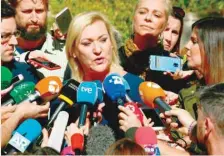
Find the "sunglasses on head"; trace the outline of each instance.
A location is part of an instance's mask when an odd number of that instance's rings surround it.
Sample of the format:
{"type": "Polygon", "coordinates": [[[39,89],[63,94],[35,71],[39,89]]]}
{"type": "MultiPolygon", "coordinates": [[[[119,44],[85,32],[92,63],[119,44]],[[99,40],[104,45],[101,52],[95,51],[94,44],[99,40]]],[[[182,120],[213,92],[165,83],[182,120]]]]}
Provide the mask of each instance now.
{"type": "Polygon", "coordinates": [[[173,10],[173,14],[178,17],[180,18],[184,18],[185,17],[185,13],[183,9],[179,7],[175,7],[174,5],[173,10]]]}

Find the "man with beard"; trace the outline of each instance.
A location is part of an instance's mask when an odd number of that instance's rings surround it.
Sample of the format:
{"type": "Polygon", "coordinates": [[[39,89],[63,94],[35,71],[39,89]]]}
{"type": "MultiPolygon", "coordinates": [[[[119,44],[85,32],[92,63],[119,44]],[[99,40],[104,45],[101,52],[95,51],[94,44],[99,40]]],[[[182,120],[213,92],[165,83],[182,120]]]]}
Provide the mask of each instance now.
{"type": "Polygon", "coordinates": [[[49,76],[57,76],[63,79],[64,72],[67,62],[66,56],[64,50],[64,43],[54,40],[52,36],[47,32],[47,18],[48,4],[48,0],[10,0],[11,5],[15,8],[16,12],[16,16],[15,17],[18,29],[21,31],[21,35],[18,39],[18,45],[16,48],[16,56],[19,61],[23,62],[27,62],[31,58],[43,57],[61,66],[61,69],[53,70],[49,70],[44,67],[36,69],[46,77],[49,76]]]}
{"type": "Polygon", "coordinates": [[[16,75],[22,74],[24,78],[25,81],[31,81],[35,83],[39,81],[39,79],[37,75],[36,74],[36,69],[31,66],[26,64],[26,63],[19,62],[14,59],[14,55],[15,47],[18,43],[16,38],[20,35],[20,31],[17,30],[17,28],[15,18],[15,12],[13,8],[3,0],[1,2],[1,65],[6,67],[12,72],[13,76],[18,76],[16,75]]]}
{"type": "MultiPolygon", "coordinates": [[[[224,151],[223,147],[224,143],[224,113],[223,115],[224,109],[224,83],[220,83],[212,86],[205,87],[198,92],[198,96],[199,100],[197,105],[198,109],[198,118],[196,122],[187,111],[182,109],[175,108],[169,111],[165,112],[165,116],[168,117],[173,116],[177,116],[183,127],[178,127],[179,131],[186,132],[189,134],[191,140],[195,142],[196,140],[200,148],[205,151],[210,155],[224,155],[224,151]]],[[[159,142],[159,146],[162,154],[168,154],[170,155],[178,152],[179,151],[166,147],[163,143],[159,142]]],[[[171,123],[171,126],[177,128],[178,124],[176,123],[171,123]]],[[[171,119],[167,119],[167,123],[170,123],[171,119]]],[[[187,154],[186,152],[182,154],[187,154]]]]}

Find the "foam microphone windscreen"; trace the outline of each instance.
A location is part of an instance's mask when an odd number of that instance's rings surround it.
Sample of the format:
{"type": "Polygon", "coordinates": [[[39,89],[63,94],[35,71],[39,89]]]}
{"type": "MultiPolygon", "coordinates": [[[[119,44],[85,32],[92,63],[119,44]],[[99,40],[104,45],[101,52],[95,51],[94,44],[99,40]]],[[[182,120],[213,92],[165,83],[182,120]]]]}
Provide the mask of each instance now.
{"type": "Polygon", "coordinates": [[[104,155],[105,152],[109,147],[112,144],[116,141],[115,138],[114,133],[111,128],[107,127],[109,126],[98,125],[91,128],[89,134],[87,138],[86,147],[86,151],[87,155],[104,155]]]}
{"type": "Polygon", "coordinates": [[[98,91],[97,86],[95,82],[86,82],[88,81],[80,83],[80,84],[78,88],[77,95],[77,104],[81,106],[80,116],[78,125],[79,127],[84,125],[85,123],[87,112],[88,107],[93,107],[95,104],[97,100],[98,95],[98,91]]]}
{"type": "Polygon", "coordinates": [[[1,66],[1,90],[3,90],[9,87],[13,76],[10,70],[7,68],[3,66],[1,66]]]}
{"type": "Polygon", "coordinates": [[[78,133],[76,133],[72,135],[71,139],[71,143],[73,151],[77,150],[77,149],[81,151],[83,151],[84,143],[84,136],[78,133]]]}
{"type": "Polygon", "coordinates": [[[32,82],[23,82],[21,83],[12,89],[8,96],[3,97],[1,106],[6,106],[12,104],[12,105],[14,104],[18,104],[25,100],[26,99],[35,92],[35,84],[32,82]]]}
{"type": "Polygon", "coordinates": [[[17,104],[18,104],[24,100],[25,99],[29,97],[29,95],[33,94],[35,90],[35,84],[32,82],[23,82],[21,83],[15,87],[14,87],[10,93],[11,97],[13,97],[13,98],[17,104]]]}
{"type": "Polygon", "coordinates": [[[12,154],[11,151],[15,151],[12,149],[15,149],[23,153],[29,146],[30,144],[34,142],[41,133],[42,128],[39,122],[33,119],[28,119],[19,125],[19,126],[13,133],[13,135],[8,144],[4,150],[4,154],[12,154]]]}
{"type": "Polygon", "coordinates": [[[126,93],[125,87],[122,79],[121,76],[115,73],[111,73],[113,74],[109,74],[105,79],[104,78],[103,85],[105,92],[110,99],[114,102],[120,102],[117,100],[121,100],[121,104],[123,100],[124,101],[125,101],[125,97],[126,93]]]}
{"type": "Polygon", "coordinates": [[[47,77],[41,80],[37,83],[35,89],[36,87],[36,89],[40,94],[41,98],[45,101],[49,101],[53,99],[60,91],[60,90],[62,87],[62,83],[59,77],[55,76],[51,76],[47,77]]]}
{"type": "Polygon", "coordinates": [[[154,101],[157,97],[163,97],[161,98],[165,97],[165,93],[163,89],[157,84],[153,82],[142,82],[139,87],[139,91],[141,98],[145,104],[149,106],[151,108],[156,108],[156,104],[155,106],[154,101]]]}
{"type": "Polygon", "coordinates": [[[139,127],[132,127],[128,129],[125,133],[125,137],[130,139],[134,141],[135,139],[135,134],[138,128],[139,127]]]}
{"type": "Polygon", "coordinates": [[[60,96],[59,94],[58,98],[64,101],[71,106],[72,105],[75,103],[76,103],[77,99],[76,101],[77,96],[76,96],[78,88],[78,87],[80,83],[75,80],[71,79],[70,78],[62,88],[60,92],[60,96]]]}
{"type": "Polygon", "coordinates": [[[157,141],[156,132],[150,127],[141,127],[137,129],[135,135],[135,142],[142,146],[149,155],[160,155],[159,149],[157,145],[157,141]]]}

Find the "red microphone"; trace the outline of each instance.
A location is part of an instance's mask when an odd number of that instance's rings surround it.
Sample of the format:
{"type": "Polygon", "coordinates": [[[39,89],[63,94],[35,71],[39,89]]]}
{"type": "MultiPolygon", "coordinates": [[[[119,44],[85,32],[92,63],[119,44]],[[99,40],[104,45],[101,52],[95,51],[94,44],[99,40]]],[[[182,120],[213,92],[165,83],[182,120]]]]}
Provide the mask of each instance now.
{"type": "Polygon", "coordinates": [[[132,102],[128,102],[124,104],[124,107],[129,109],[130,110],[137,116],[143,126],[143,116],[142,112],[138,106],[138,103],[132,102]]]}
{"type": "Polygon", "coordinates": [[[141,127],[137,129],[135,133],[135,142],[142,146],[149,155],[160,155],[160,153],[159,149],[157,145],[157,139],[155,131],[150,127],[141,127]]]}
{"type": "Polygon", "coordinates": [[[71,143],[73,151],[75,151],[76,156],[77,155],[80,155],[83,150],[84,142],[84,136],[78,133],[76,133],[72,135],[71,139],[71,143]]]}

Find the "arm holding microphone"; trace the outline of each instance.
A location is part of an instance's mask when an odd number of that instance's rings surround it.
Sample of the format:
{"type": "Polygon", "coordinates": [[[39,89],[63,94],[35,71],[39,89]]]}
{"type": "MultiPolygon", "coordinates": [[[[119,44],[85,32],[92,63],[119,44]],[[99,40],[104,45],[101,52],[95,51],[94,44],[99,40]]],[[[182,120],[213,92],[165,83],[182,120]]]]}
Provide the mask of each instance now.
{"type": "Polygon", "coordinates": [[[165,111],[163,115],[163,113],[160,114],[160,117],[165,118],[166,118],[166,122],[168,125],[169,123],[172,128],[175,128],[180,132],[186,135],[189,135],[189,131],[192,130],[193,126],[195,126],[197,122],[194,119],[190,114],[190,113],[183,109],[177,108],[172,108],[171,110],[167,111],[165,111]],[[182,125],[182,127],[178,127],[178,123],[174,122],[171,120],[171,116],[176,116],[182,125]]]}
{"type": "Polygon", "coordinates": [[[141,122],[135,113],[133,112],[129,109],[122,106],[118,106],[118,108],[121,112],[119,114],[120,121],[119,119],[120,129],[121,129],[125,132],[129,129],[133,127],[143,127],[141,126],[152,127],[154,123],[155,122],[151,122],[151,118],[147,119],[143,113],[143,120],[142,124],[141,122]]]}
{"type": "Polygon", "coordinates": [[[1,147],[2,147],[7,143],[10,138],[13,131],[17,127],[19,123],[25,119],[30,118],[34,118],[43,117],[47,116],[48,109],[50,104],[48,102],[47,104],[42,106],[36,105],[36,102],[31,103],[29,102],[24,102],[19,105],[17,105],[15,110],[12,114],[1,126],[2,131],[1,132],[2,136],[1,143],[1,147]]]}

